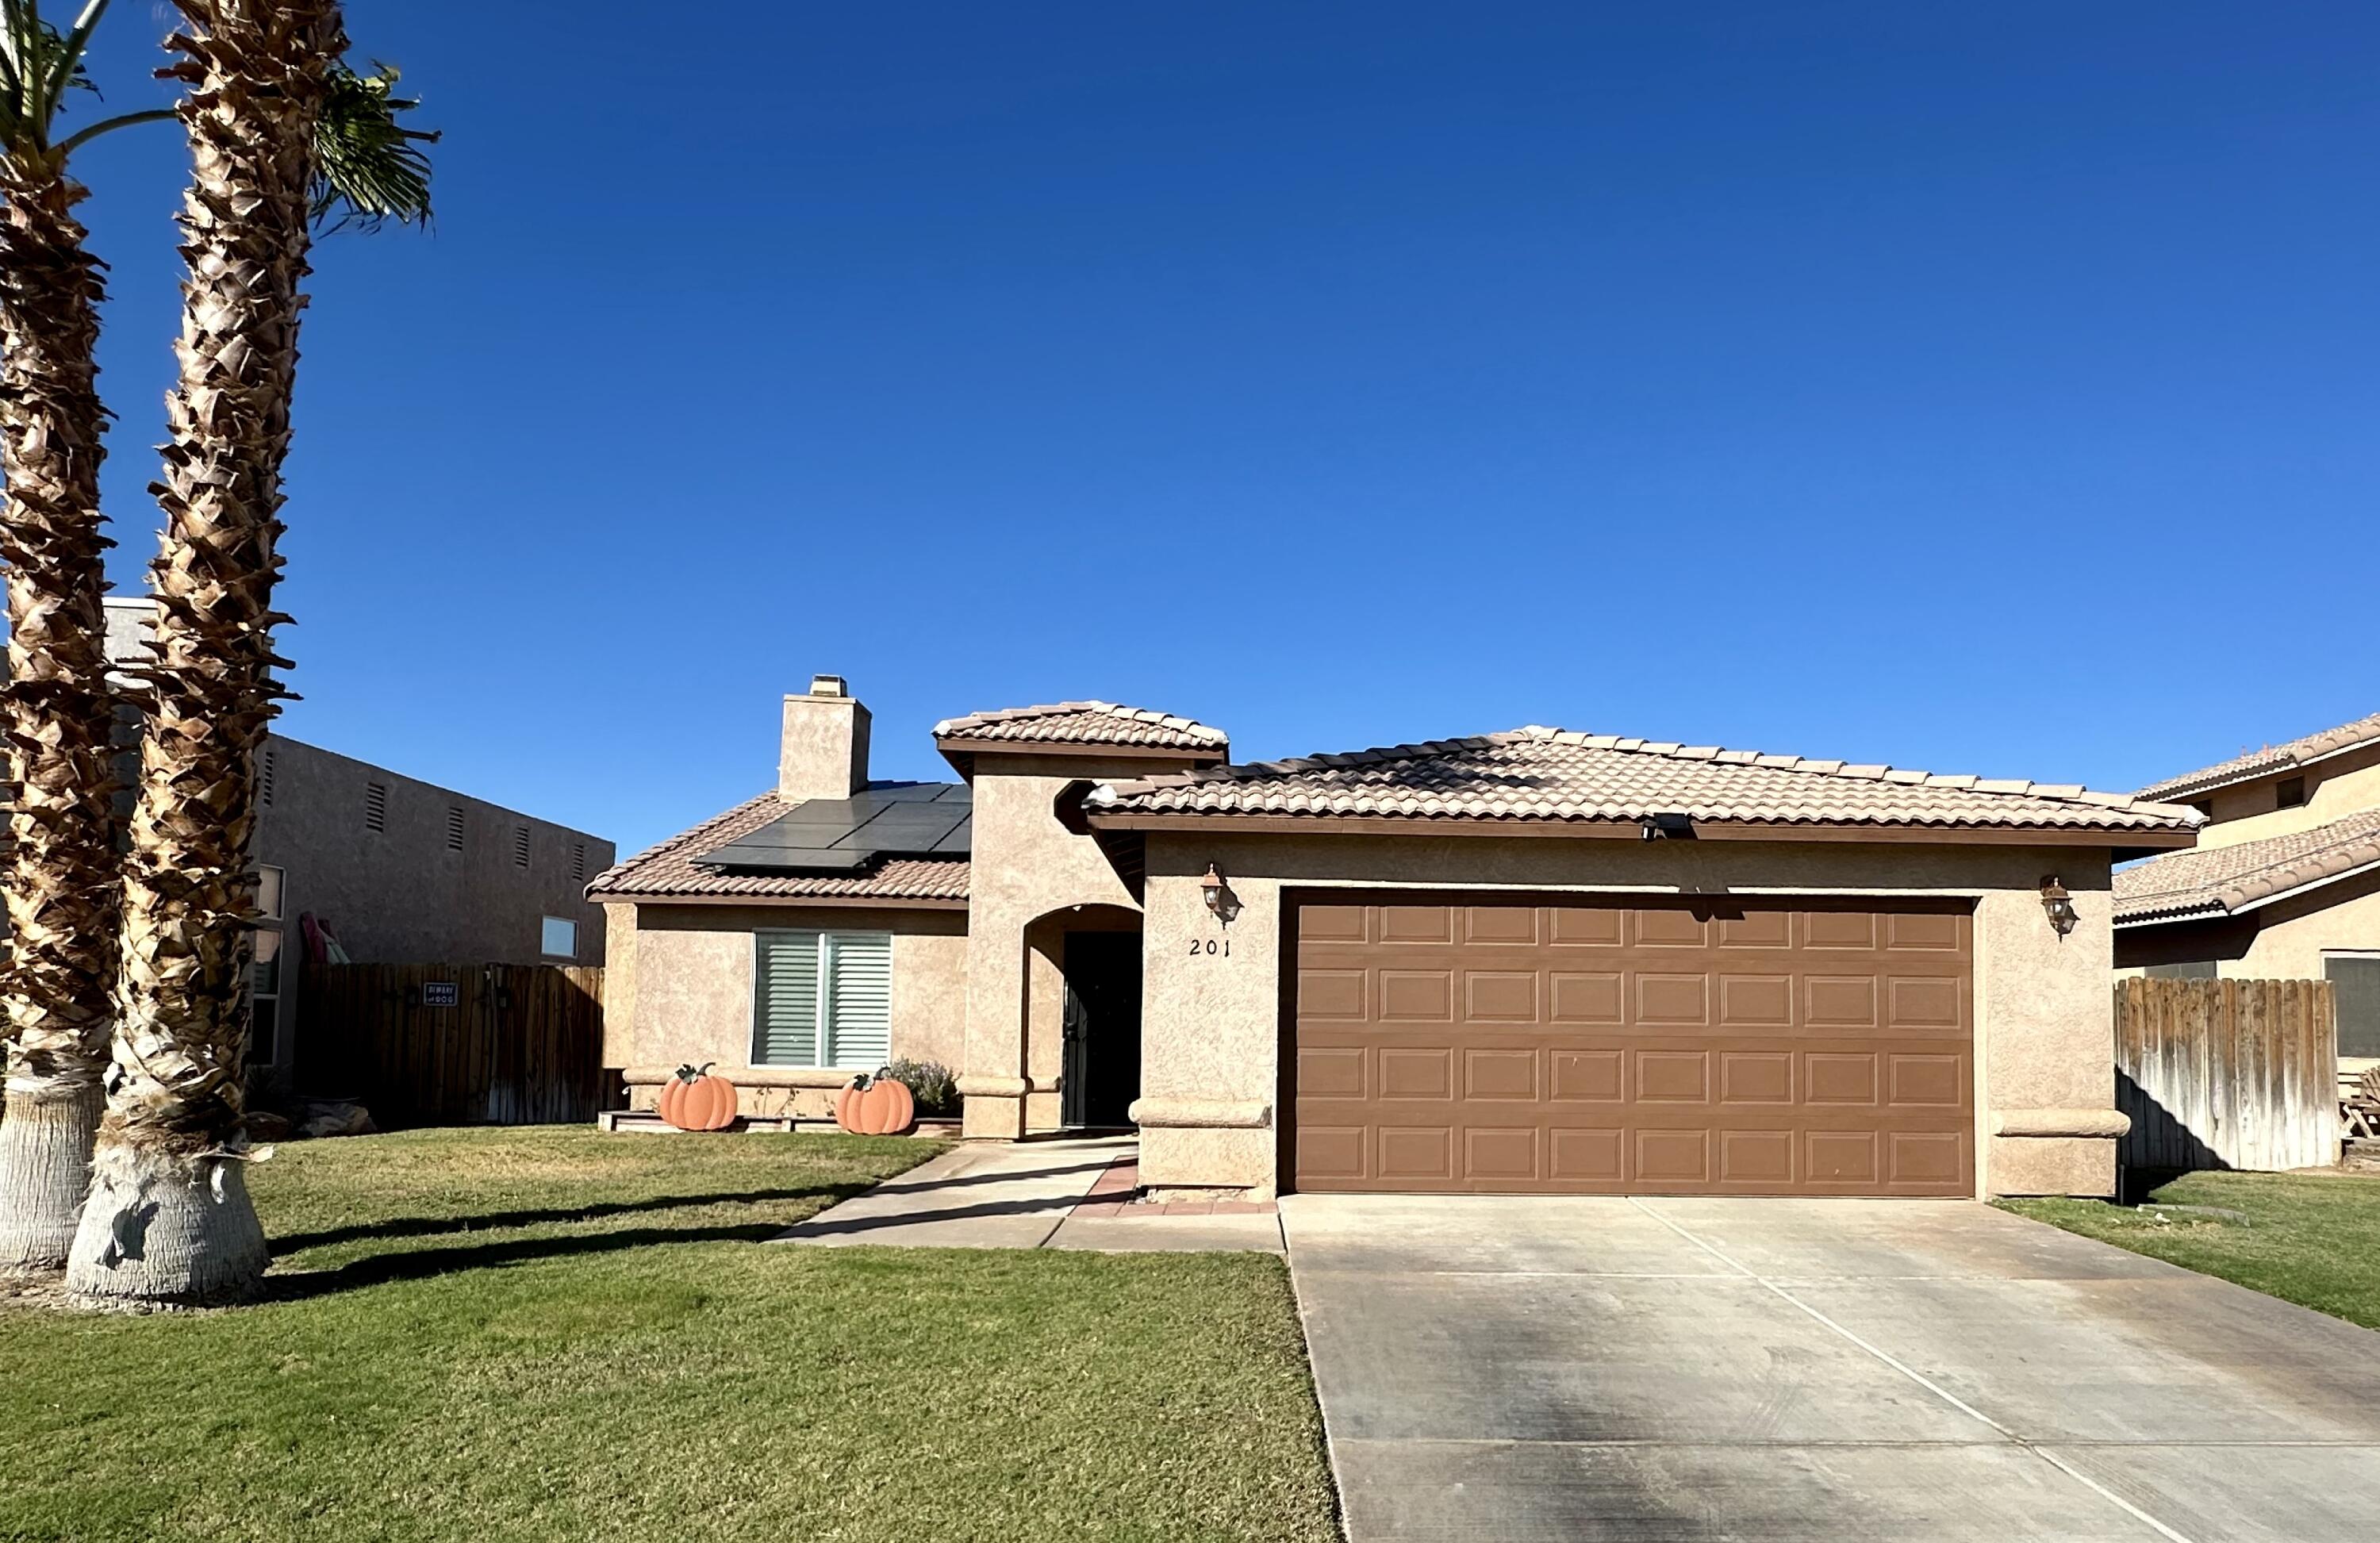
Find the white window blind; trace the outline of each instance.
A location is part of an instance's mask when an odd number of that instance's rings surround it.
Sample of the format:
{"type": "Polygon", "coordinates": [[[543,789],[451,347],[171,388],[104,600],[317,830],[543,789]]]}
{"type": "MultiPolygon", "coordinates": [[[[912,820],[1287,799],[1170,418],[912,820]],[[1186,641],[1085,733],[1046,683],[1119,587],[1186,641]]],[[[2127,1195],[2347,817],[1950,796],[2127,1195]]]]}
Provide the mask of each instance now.
{"type": "Polygon", "coordinates": [[[756,934],[754,1038],[754,1063],[875,1070],[889,1059],[891,953],[889,933],[779,931],[756,934]]]}

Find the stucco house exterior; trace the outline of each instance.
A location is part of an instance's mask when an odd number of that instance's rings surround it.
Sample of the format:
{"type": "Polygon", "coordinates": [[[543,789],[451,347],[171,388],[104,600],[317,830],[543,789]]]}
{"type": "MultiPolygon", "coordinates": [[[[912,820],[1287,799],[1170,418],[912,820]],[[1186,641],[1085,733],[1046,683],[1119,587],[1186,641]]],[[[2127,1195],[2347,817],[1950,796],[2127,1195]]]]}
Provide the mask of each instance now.
{"type": "Polygon", "coordinates": [[[2227,978],[2331,979],[2337,988],[2340,1055],[2351,1059],[2380,1057],[2380,714],[2184,773],[2141,790],[2141,798],[2192,804],[2207,820],[2195,850],[2170,853],[2120,870],[2114,879],[2119,972],[2227,978]]]}
{"type": "Polygon", "coordinates": [[[968,1137],[1006,1138],[1127,1123],[1138,1128],[1143,1185],[1170,1195],[1264,1197],[1286,1189],[1952,1196],[2112,1193],[2122,1116],[2113,1109],[2111,871],[2120,860],[2192,844],[2202,818],[2190,808],[2126,795],[1536,728],[1280,762],[1232,765],[1223,732],[1179,716],[1091,700],[964,715],[932,730],[955,784],[871,784],[868,716],[835,676],[785,700],[776,786],[600,876],[589,893],[611,912],[606,1052],[643,1107],[679,1062],[713,1061],[746,1090],[747,1112],[824,1107],[831,1089],[891,1055],[943,1061],[958,1073],[968,1137]]]}

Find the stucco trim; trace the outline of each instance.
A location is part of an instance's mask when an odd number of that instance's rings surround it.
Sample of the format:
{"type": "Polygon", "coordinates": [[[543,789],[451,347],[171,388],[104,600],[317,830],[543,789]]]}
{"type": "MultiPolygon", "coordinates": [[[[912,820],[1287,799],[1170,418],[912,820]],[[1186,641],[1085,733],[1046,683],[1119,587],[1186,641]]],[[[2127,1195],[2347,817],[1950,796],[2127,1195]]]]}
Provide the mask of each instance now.
{"type": "MultiPolygon", "coordinates": [[[[873,1068],[823,1068],[744,1065],[714,1067],[716,1074],[741,1087],[841,1088],[865,1070],[872,1074],[873,1068]]],[[[628,1067],[622,1072],[623,1081],[634,1087],[667,1082],[676,1072],[674,1066],[648,1065],[628,1067]]]]}
{"type": "Polygon", "coordinates": [[[2023,1109],[1993,1111],[1992,1134],[1998,1136],[2119,1138],[2130,1130],[2131,1123],[2127,1114],[2112,1109],[2023,1109]]]}
{"type": "MultiPolygon", "coordinates": [[[[1328,815],[1142,814],[1105,812],[1087,806],[1083,818],[1094,830],[1367,835],[1595,838],[1633,841],[1644,839],[1638,820],[1594,821],[1568,819],[1406,817],[1342,817],[1328,815]]],[[[1920,844],[2056,846],[2140,849],[2193,846],[2195,832],[2060,827],[1967,827],[1907,824],[1837,825],[1696,820],[1694,839],[1758,842],[1812,842],[1920,844]]]]}
{"type": "Polygon", "coordinates": [[[1264,1101],[1230,1101],[1173,1098],[1141,1098],[1129,1106],[1127,1115],[1135,1124],[1147,1127],[1196,1129],[1259,1129],[1270,1126],[1271,1107],[1264,1101]]]}
{"type": "Polygon", "coordinates": [[[956,1078],[956,1089],[963,1097],[1018,1099],[1033,1090],[1033,1082],[1026,1077],[972,1074],[965,1074],[956,1078]]]}

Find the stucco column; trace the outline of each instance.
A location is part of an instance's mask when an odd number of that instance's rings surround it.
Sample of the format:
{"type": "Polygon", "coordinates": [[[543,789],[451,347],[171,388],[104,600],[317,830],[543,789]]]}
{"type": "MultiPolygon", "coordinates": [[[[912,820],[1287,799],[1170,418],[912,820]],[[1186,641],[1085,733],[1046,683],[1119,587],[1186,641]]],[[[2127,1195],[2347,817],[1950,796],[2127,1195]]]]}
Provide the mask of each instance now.
{"type": "Polygon", "coordinates": [[[1278,1085],[1281,921],[1279,881],[1261,878],[1230,880],[1242,909],[1227,927],[1208,912],[1196,874],[1150,872],[1145,893],[1142,1096],[1132,1111],[1140,1130],[1140,1179],[1151,1189],[1232,1190],[1264,1198],[1273,1195],[1276,1178],[1275,1090],[1278,1085]]]}
{"type": "Polygon", "coordinates": [[[1976,908],[1976,1011],[1985,1095],[1979,1100],[1981,1185],[1986,1195],[2114,1195],[2116,1138],[2123,1123],[2114,1111],[2113,936],[2108,872],[2103,868],[2089,873],[2062,872],[2079,917],[2072,931],[2061,939],[2051,927],[2036,893],[2004,889],[1985,893],[1976,908]]]}

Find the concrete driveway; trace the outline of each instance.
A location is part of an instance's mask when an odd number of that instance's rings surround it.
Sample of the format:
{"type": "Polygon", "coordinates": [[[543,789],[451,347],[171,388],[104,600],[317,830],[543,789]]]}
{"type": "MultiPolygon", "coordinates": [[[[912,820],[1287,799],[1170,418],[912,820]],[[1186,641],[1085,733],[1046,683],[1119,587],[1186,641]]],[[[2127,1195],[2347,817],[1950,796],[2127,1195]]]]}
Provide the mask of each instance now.
{"type": "Polygon", "coordinates": [[[2380,1525],[2380,1334],[1969,1202],[1293,1196],[1281,1209],[1351,1539],[2371,1539],[2380,1525]]]}

